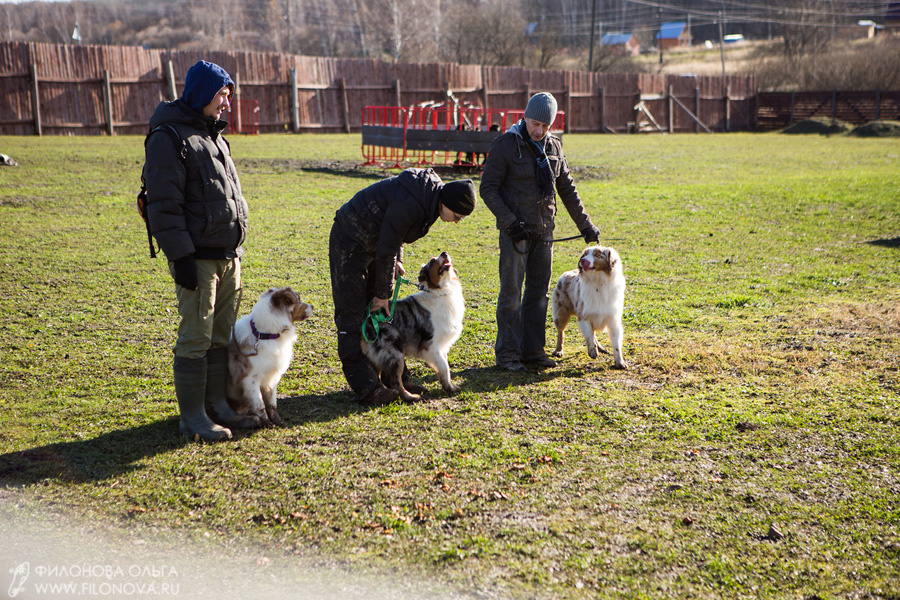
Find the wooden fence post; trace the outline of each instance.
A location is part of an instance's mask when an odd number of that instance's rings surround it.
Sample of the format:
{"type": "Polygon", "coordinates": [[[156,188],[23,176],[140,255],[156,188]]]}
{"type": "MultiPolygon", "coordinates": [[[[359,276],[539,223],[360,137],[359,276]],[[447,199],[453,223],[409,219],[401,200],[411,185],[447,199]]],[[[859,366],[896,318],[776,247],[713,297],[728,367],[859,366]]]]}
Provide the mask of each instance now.
{"type": "Polygon", "coordinates": [[[35,135],[40,136],[42,135],[42,130],[40,112],[40,107],[39,88],[37,70],[35,65],[31,63],[30,68],[32,88],[31,92],[32,100],[32,105],[35,135]]]}
{"type": "Polygon", "coordinates": [[[112,96],[109,71],[105,69],[103,72],[103,90],[105,109],[105,114],[107,125],[107,131],[108,135],[113,136],[115,135],[113,121],[112,96]]]}
{"type": "Polygon", "coordinates": [[[601,84],[599,88],[599,102],[600,124],[600,133],[606,133],[605,106],[605,94],[604,89],[601,84]]]}
{"type": "MultiPolygon", "coordinates": [[[[700,93],[700,88],[695,86],[695,100],[694,104],[695,110],[694,112],[698,119],[702,121],[702,117],[700,113],[701,108],[700,93]]],[[[694,129],[695,133],[699,133],[699,129],[700,127],[699,122],[695,121],[694,129]]]]}
{"type": "Polygon", "coordinates": [[[667,89],[668,93],[667,95],[668,115],[668,130],[669,134],[674,133],[674,111],[673,90],[673,86],[670,84],[667,89]]]}
{"type": "Polygon", "coordinates": [[[393,83],[394,83],[395,102],[395,106],[402,107],[401,98],[401,85],[399,79],[395,79],[393,83]]]}
{"type": "Polygon", "coordinates": [[[235,119],[235,125],[233,129],[234,132],[243,132],[242,121],[242,107],[240,101],[241,94],[240,81],[240,74],[239,70],[236,70],[234,78],[235,89],[234,94],[235,105],[237,109],[235,119]]]}
{"type": "Polygon", "coordinates": [[[837,92],[837,90],[833,90],[832,93],[831,114],[831,118],[833,121],[836,117],[837,92]]]}
{"type": "Polygon", "coordinates": [[[731,113],[730,90],[730,84],[726,85],[725,98],[725,131],[730,133],[731,129],[731,113]]]}
{"type": "Polygon", "coordinates": [[[299,133],[299,103],[297,83],[297,72],[295,67],[290,70],[290,93],[289,95],[291,99],[291,124],[293,133],[299,133]]]}
{"type": "Polygon", "coordinates": [[[340,80],[340,87],[342,98],[342,102],[344,117],[344,127],[345,133],[350,133],[351,129],[349,110],[349,104],[345,78],[341,77],[340,80]]]}
{"type": "Polygon", "coordinates": [[[875,121],[880,120],[881,110],[881,90],[880,88],[876,90],[876,104],[875,121]]]}
{"type": "Polygon", "coordinates": [[[792,90],[791,95],[791,100],[790,113],[789,126],[793,125],[794,123],[795,100],[796,92],[792,90]]]}
{"type": "Polygon", "coordinates": [[[167,63],[167,81],[170,95],[168,100],[173,101],[177,99],[177,91],[175,79],[174,74],[174,69],[173,64],[170,59],[167,63]]]}
{"type": "Polygon", "coordinates": [[[571,104],[571,88],[568,83],[565,90],[566,98],[566,119],[564,129],[565,133],[569,133],[570,122],[570,118],[567,118],[572,115],[571,104]]]}

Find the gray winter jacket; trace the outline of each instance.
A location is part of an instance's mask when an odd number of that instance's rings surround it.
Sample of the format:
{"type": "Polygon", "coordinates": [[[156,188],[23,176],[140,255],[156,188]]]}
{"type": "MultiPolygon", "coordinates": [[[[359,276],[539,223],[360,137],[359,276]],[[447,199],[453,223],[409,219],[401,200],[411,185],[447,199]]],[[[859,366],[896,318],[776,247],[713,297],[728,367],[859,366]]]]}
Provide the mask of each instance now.
{"type": "Polygon", "coordinates": [[[220,134],[228,123],[206,117],[191,108],[182,100],[160,103],[150,121],[151,130],[165,123],[171,124],[186,143],[186,156],[182,158],[178,147],[170,135],[163,131],[155,133],[148,139],[145,151],[144,175],[148,196],[148,216],[152,233],[167,258],[172,261],[191,255],[198,259],[227,259],[242,256],[248,225],[248,205],[243,196],[228,144],[220,134]]]}
{"type": "MultiPolygon", "coordinates": [[[[482,175],[479,193],[485,204],[495,216],[497,228],[502,232],[517,222],[524,222],[531,232],[539,235],[553,233],[557,209],[555,197],[552,202],[545,202],[539,189],[536,156],[524,137],[527,132],[519,133],[518,123],[492,142],[482,175]]],[[[591,226],[591,222],[585,210],[572,177],[558,137],[547,134],[545,149],[555,180],[556,191],[579,231],[591,226]]]]}
{"type": "Polygon", "coordinates": [[[358,242],[363,249],[375,257],[375,297],[389,298],[392,294],[394,264],[396,260],[402,260],[402,244],[413,242],[425,236],[439,216],[440,206],[440,192],[444,184],[438,175],[430,169],[407,169],[396,176],[385,179],[369,186],[360,191],[337,211],[335,220],[347,234],[358,242]]]}

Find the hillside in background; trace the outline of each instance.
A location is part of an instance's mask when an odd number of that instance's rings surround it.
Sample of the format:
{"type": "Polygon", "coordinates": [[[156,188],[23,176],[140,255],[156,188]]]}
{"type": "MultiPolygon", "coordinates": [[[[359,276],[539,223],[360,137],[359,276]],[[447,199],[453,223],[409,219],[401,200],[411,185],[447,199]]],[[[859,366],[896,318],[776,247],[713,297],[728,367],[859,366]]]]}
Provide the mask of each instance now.
{"type": "Polygon", "coordinates": [[[726,74],[755,74],[761,89],[771,91],[845,89],[900,89],[900,35],[900,22],[892,24],[887,0],[836,3],[831,0],[756,0],[720,2],[709,0],[670,0],[664,3],[632,0],[270,0],[266,3],[253,0],[159,0],[151,4],[130,0],[75,0],[68,2],[0,3],[0,40],[114,45],[164,49],[268,52],[339,58],[368,58],[411,63],[446,63],[587,71],[715,75],[726,74]],[[655,37],[664,23],[684,23],[685,46],[664,50],[661,62],[655,37]],[[614,46],[601,43],[603,33],[623,32],[640,45],[641,53],[633,58],[614,46]],[[719,47],[720,40],[738,36],[748,41],[719,47]]]}

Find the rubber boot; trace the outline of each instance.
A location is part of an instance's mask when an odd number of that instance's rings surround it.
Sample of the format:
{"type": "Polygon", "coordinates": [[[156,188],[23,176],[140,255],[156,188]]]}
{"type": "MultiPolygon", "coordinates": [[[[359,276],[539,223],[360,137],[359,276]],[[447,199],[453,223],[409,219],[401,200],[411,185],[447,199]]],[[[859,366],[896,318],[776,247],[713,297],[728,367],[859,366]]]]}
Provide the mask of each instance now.
{"type": "Polygon", "coordinates": [[[205,401],[207,382],[207,362],[206,357],[195,359],[182,358],[175,356],[173,364],[175,390],[180,412],[180,429],[182,433],[192,437],[198,436],[206,441],[215,441],[226,440],[232,437],[231,431],[212,422],[206,414],[205,401]]]}
{"type": "Polygon", "coordinates": [[[241,415],[235,412],[228,403],[226,394],[228,377],[228,351],[226,347],[210,349],[206,354],[207,366],[207,376],[205,405],[208,417],[229,427],[250,428],[260,427],[259,417],[241,415]]]}

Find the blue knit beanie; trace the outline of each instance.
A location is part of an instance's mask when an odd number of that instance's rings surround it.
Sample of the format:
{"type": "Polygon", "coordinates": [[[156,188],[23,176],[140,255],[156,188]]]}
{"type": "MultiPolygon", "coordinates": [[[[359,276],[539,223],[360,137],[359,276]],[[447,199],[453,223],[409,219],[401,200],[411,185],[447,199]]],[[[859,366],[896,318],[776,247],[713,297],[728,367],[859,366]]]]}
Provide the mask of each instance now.
{"type": "Polygon", "coordinates": [[[216,64],[205,61],[199,61],[190,68],[185,79],[185,85],[181,99],[200,114],[206,106],[210,103],[221,88],[227,85],[234,89],[234,82],[225,70],[216,64]]]}

